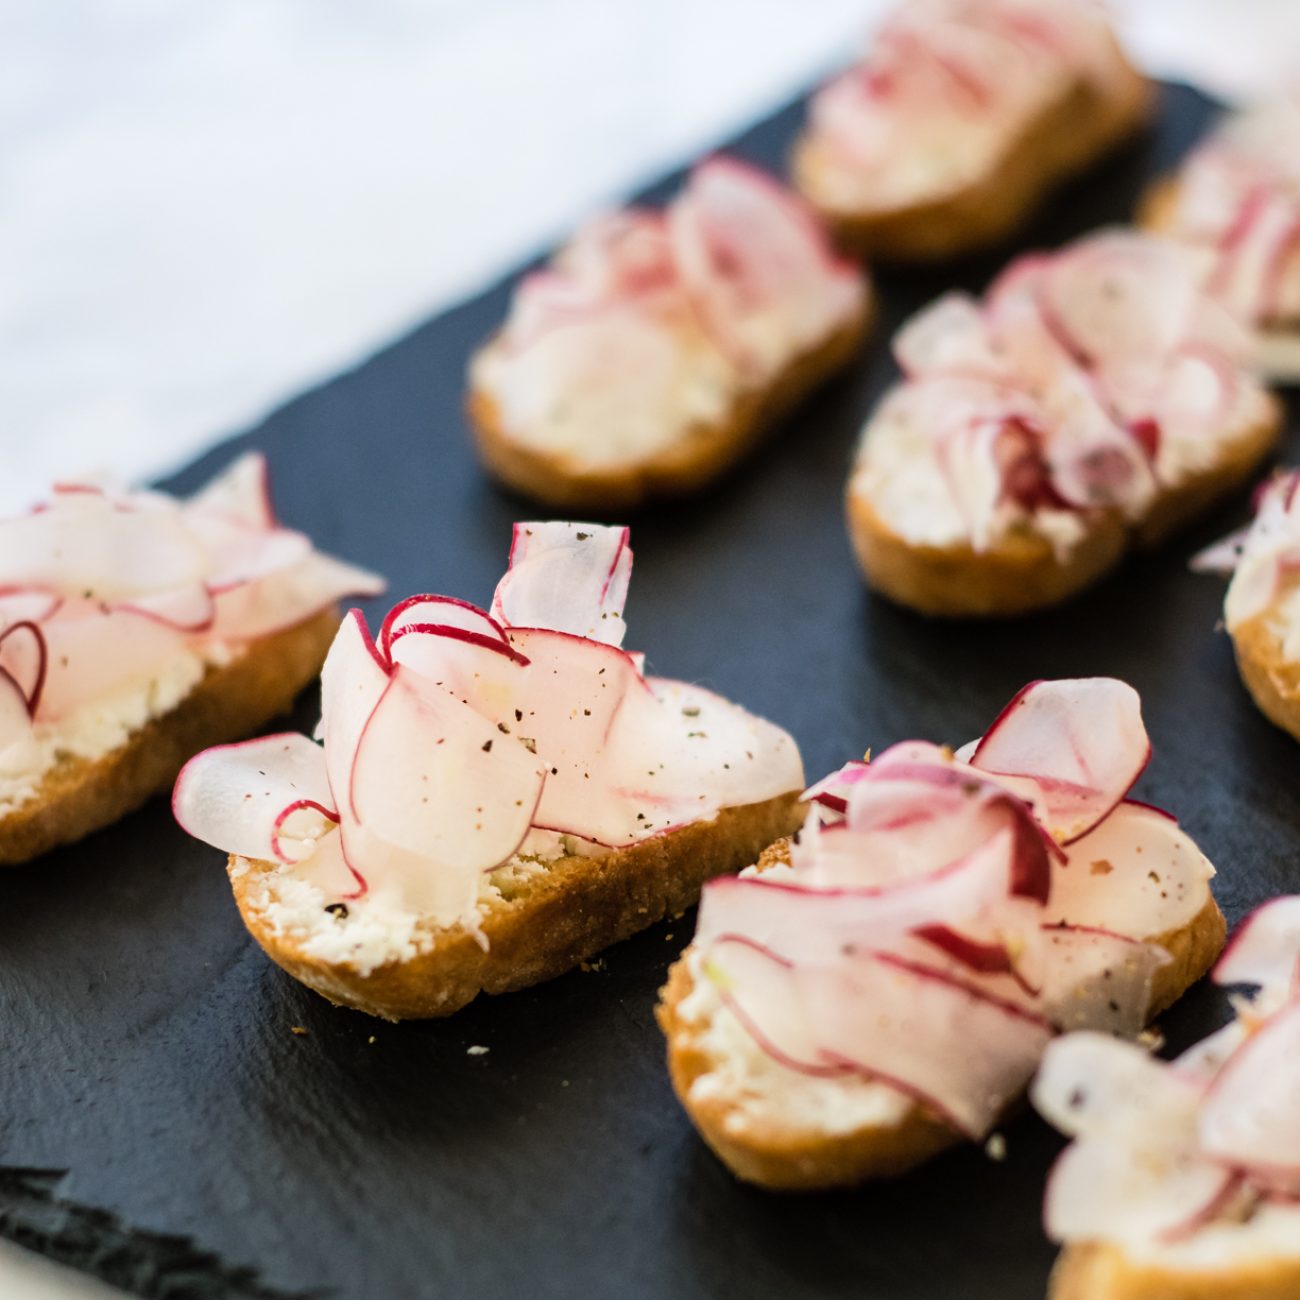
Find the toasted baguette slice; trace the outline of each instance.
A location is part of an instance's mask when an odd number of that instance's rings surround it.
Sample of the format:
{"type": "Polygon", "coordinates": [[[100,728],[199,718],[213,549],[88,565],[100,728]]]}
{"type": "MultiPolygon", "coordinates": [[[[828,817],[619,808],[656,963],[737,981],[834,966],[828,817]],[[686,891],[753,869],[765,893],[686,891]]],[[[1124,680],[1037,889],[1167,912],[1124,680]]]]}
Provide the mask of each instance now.
{"type": "Polygon", "coordinates": [[[767,387],[743,391],[725,421],[694,426],[673,443],[647,458],[610,465],[589,465],[574,457],[523,444],[503,426],[496,400],[481,388],[472,388],[466,401],[481,460],[493,475],[508,486],[555,509],[610,515],[633,509],[649,499],[685,495],[699,489],[743,458],[779,420],[856,355],[869,333],[875,312],[869,290],[864,310],[813,349],[797,357],[767,387]]]}
{"type": "Polygon", "coordinates": [[[1105,92],[1090,82],[1076,80],[1008,145],[994,169],[960,188],[939,188],[931,199],[902,206],[849,211],[831,206],[824,200],[826,172],[837,164],[813,136],[804,135],[796,144],[791,163],[795,184],[827,223],[841,248],[857,256],[904,262],[940,261],[999,244],[1024,225],[1054,188],[1103,157],[1149,122],[1154,102],[1153,86],[1116,51],[1122,69],[1105,92]]]}
{"type": "Polygon", "coordinates": [[[109,825],[171,787],[184,763],[201,749],[248,735],[288,709],[299,692],[317,677],[339,624],[339,611],[332,607],[296,625],[252,643],[246,651],[224,667],[212,667],[176,707],[146,723],[122,745],[97,759],[66,758],[49,771],[36,795],[0,819],[0,865],[19,864],[109,825]]]}
{"type": "Polygon", "coordinates": [[[1156,545],[1246,482],[1280,439],[1284,408],[1271,393],[1265,397],[1261,416],[1222,444],[1215,463],[1159,495],[1144,518],[1129,525],[1116,512],[1100,511],[1084,517],[1085,533],[1064,559],[1058,558],[1048,538],[1028,527],[1005,537],[987,551],[977,553],[968,543],[940,546],[914,544],[892,529],[851,477],[846,495],[848,530],[860,564],[870,585],[892,600],[929,615],[948,617],[1014,616],[1058,604],[1088,586],[1117,565],[1129,547],[1144,548],[1156,545]]]}
{"type": "Polygon", "coordinates": [[[517,990],[561,975],[608,946],[694,904],[707,879],[743,868],[775,837],[791,833],[803,817],[797,790],[760,803],[723,809],[717,815],[601,857],[565,856],[517,882],[500,884],[501,897],[485,900],[478,934],[460,925],[448,928],[418,927],[411,956],[367,970],[350,961],[326,961],[305,950],[306,933],[278,926],[266,908],[276,900],[280,866],[231,857],[229,872],[238,908],[250,933],[278,966],[331,1001],[393,1021],[448,1016],[482,993],[498,994],[517,990]]]}
{"type": "MultiPolygon", "coordinates": [[[[668,1064],[675,1092],[705,1141],[738,1178],[774,1190],[812,1190],[854,1185],[866,1180],[899,1175],[963,1140],[955,1131],[915,1103],[907,1103],[894,1122],[845,1128],[790,1114],[792,1107],[782,1106],[758,1118],[747,1113],[743,1097],[712,1088],[702,1095],[693,1086],[699,1078],[716,1073],[724,1063],[704,1042],[708,1023],[684,1019],[680,1009],[695,983],[686,959],[673,966],[656,1013],[668,1043],[668,1064]]],[[[1208,970],[1224,944],[1227,923],[1212,897],[1188,927],[1155,939],[1174,959],[1156,973],[1149,1019],[1163,1011],[1208,970]]],[[[775,843],[759,860],[759,871],[789,860],[789,842],[775,843]]]]}
{"type": "MultiPolygon", "coordinates": [[[[1283,384],[1300,384],[1300,319],[1255,331],[1251,363],[1254,370],[1268,381],[1283,384]]],[[[1179,197],[1179,180],[1172,175],[1156,181],[1141,198],[1138,211],[1138,224],[1154,232],[1168,234],[1172,230],[1179,197]]]]}
{"type": "Polygon", "coordinates": [[[1300,1294],[1300,1256],[1263,1258],[1249,1261],[1229,1257],[1220,1268],[1178,1263],[1177,1254],[1167,1261],[1131,1259],[1120,1246],[1104,1243],[1070,1244],[1059,1256],[1051,1274],[1049,1300],[1295,1300],[1300,1294]]]}

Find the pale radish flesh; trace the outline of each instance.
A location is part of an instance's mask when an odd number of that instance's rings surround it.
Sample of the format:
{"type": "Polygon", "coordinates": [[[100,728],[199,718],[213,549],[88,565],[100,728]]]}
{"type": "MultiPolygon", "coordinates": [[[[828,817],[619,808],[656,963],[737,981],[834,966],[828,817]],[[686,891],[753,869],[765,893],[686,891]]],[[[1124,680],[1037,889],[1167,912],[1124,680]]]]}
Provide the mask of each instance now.
{"type": "Polygon", "coordinates": [[[1048,1232],[1058,1240],[1144,1244],[1182,1241],[1211,1226],[1221,1233],[1246,1224],[1266,1205],[1294,1208],[1300,1201],[1300,998],[1294,976],[1300,956],[1297,898],[1283,898],[1264,905],[1244,921],[1213,975],[1217,982],[1257,986],[1252,999],[1233,999],[1238,1018],[1168,1063],[1142,1049],[1093,1034],[1072,1034],[1049,1047],[1031,1095],[1042,1115],[1075,1140],[1051,1173],[1044,1210],[1048,1232]]]}

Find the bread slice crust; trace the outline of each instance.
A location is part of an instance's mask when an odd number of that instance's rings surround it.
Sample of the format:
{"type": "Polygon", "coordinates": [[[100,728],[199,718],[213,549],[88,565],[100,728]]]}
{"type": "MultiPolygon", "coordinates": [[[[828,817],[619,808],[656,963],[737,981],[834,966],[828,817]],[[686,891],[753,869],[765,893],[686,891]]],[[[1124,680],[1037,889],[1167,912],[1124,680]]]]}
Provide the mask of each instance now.
{"type": "Polygon", "coordinates": [[[1051,1275],[1048,1300],[1296,1300],[1300,1295],[1300,1259],[1264,1258],[1245,1264],[1235,1260],[1231,1268],[1198,1271],[1168,1268],[1152,1262],[1134,1261],[1118,1246],[1107,1242],[1072,1244],[1062,1250],[1051,1275]]]}
{"type": "Polygon", "coordinates": [[[288,709],[301,690],[317,677],[339,624],[339,611],[334,606],[293,626],[260,639],[225,666],[212,666],[176,707],[148,721],[122,745],[96,759],[63,758],[45,776],[36,795],[0,819],[0,865],[17,865],[110,825],[160,793],[170,789],[185,761],[204,748],[245,737],[288,709]]]}
{"type": "MultiPolygon", "coordinates": [[[[704,1043],[705,1025],[683,1019],[679,1009],[695,984],[685,959],[673,965],[656,1014],[667,1041],[668,1065],[675,1092],[705,1142],[739,1179],[775,1191],[806,1191],[852,1186],[868,1180],[901,1175],[963,1140],[957,1132],[917,1104],[910,1104],[898,1124],[862,1126],[848,1133],[831,1133],[797,1121],[756,1123],[742,1121],[743,1110],[736,1098],[713,1093],[700,1097],[691,1095],[694,1082],[720,1065],[704,1043]]],[[[1225,942],[1227,923],[1212,896],[1188,926],[1155,939],[1173,958],[1155,974],[1149,1018],[1159,1015],[1210,968],[1225,942]]],[[[788,859],[788,844],[777,843],[760,860],[760,870],[788,859]]]]}
{"type": "Polygon", "coordinates": [[[1284,657],[1282,638],[1272,624],[1269,609],[1246,621],[1231,635],[1240,676],[1261,712],[1278,727],[1300,741],[1300,664],[1284,657]]]}
{"type": "Polygon", "coordinates": [[[1155,103],[1154,86],[1128,63],[1116,46],[1119,68],[1114,87],[1104,91],[1085,79],[1076,79],[1008,144],[997,164],[989,172],[967,184],[903,206],[854,211],[832,208],[819,199],[818,174],[836,164],[807,132],[796,143],[791,162],[795,184],[829,226],[840,247],[855,256],[897,262],[931,262],[945,260],[994,246],[1008,239],[1028,221],[1054,188],[1100,159],[1149,122],[1155,103]]]}
{"type": "Polygon", "coordinates": [[[1270,393],[1264,417],[1222,446],[1217,462],[1158,495],[1144,518],[1129,524],[1115,511],[1096,511],[1083,515],[1085,534],[1064,559],[1058,558],[1047,538],[1029,528],[1010,533],[986,551],[977,552],[967,543],[939,546],[914,544],[893,530],[850,477],[845,504],[848,529],[857,559],[870,586],[896,602],[935,617],[1011,617],[1050,607],[1080,592],[1117,566],[1128,550],[1153,547],[1246,483],[1278,442],[1284,421],[1281,402],[1270,393]]]}
{"type": "Polygon", "coordinates": [[[680,496],[699,490],[742,459],[782,417],[856,356],[871,329],[876,310],[870,289],[862,311],[818,345],[800,355],[765,387],[744,391],[723,420],[695,425],[670,445],[644,459],[606,466],[591,466],[574,457],[522,444],[504,427],[498,403],[487,391],[472,387],[467,398],[467,408],[480,458],[490,473],[507,486],[554,509],[586,511],[606,516],[634,509],[653,499],[680,496]]]}
{"type": "Polygon", "coordinates": [[[244,924],[270,958],[290,975],[330,1000],[391,1021],[449,1016],[479,995],[511,992],[559,976],[609,946],[694,904],[706,879],[745,867],[772,838],[791,833],[803,818],[797,790],[762,802],[723,809],[713,817],[598,857],[569,856],[555,861],[504,898],[484,905],[480,928],[487,947],[462,925],[437,931],[433,944],[409,959],[389,962],[364,975],[353,963],[326,961],[305,951],[302,939],[276,930],[259,904],[265,875],[278,869],[272,863],[229,860],[233,890],[244,924]]]}

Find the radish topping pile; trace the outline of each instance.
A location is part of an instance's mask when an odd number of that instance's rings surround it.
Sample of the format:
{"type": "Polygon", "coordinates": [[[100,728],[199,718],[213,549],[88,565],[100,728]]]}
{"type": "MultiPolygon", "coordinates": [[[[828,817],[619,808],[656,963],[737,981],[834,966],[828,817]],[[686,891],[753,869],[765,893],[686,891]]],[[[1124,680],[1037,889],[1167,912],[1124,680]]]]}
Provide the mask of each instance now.
{"type": "Polygon", "coordinates": [[[615,441],[629,436],[616,427],[650,411],[671,437],[675,415],[737,389],[765,384],[798,356],[816,347],[864,309],[865,287],[858,269],[835,255],[824,233],[801,199],[766,174],[730,157],[713,157],[698,166],[678,196],[664,210],[632,209],[597,219],[582,228],[549,266],[519,283],[509,317],[492,349],[477,364],[476,377],[497,401],[507,425],[522,437],[554,429],[615,441]]]}
{"type": "Polygon", "coordinates": [[[790,864],[706,885],[695,944],[703,974],[763,1050],[795,1071],[816,1076],[865,1078],[889,1084],[968,1137],[983,1136],[1030,1079],[1045,1045],[1058,1030],[1089,1026],[1132,1035],[1146,1022],[1153,975],[1169,958],[1151,939],[1187,924],[1205,905],[1212,867],[1170,817],[1125,797],[1151,756],[1136,693],[1122,682],[1103,678],[1034,683],[1018,694],[965,759],[927,742],[903,742],[867,763],[852,763],[806,791],[810,816],[791,846],[790,864]]]}
{"type": "MultiPolygon", "coordinates": [[[[1101,507],[1136,520],[1149,508],[1156,492],[1176,481],[1190,445],[1211,449],[1228,428],[1245,381],[1238,365],[1246,340],[1226,311],[1198,290],[1192,267],[1181,249],[1151,237],[1115,229],[1091,236],[1054,255],[1031,254],[1012,263],[992,285],[983,303],[958,293],[947,294],[904,326],[893,345],[906,381],[886,402],[890,420],[924,431],[970,543],[983,551],[1018,519],[1042,510],[1086,512],[1101,507]]],[[[870,434],[863,455],[873,452],[870,434]]]]}
{"type": "Polygon", "coordinates": [[[1225,622],[1231,633],[1266,610],[1275,602],[1285,585],[1300,567],[1300,469],[1277,473],[1257,494],[1256,517],[1250,525],[1197,555],[1192,564],[1199,571],[1232,573],[1225,603],[1225,622]]]}
{"type": "Polygon", "coordinates": [[[1257,325],[1275,325],[1300,319],[1300,85],[1289,94],[1229,118],[1187,161],[1178,177],[1177,205],[1173,215],[1173,233],[1199,250],[1203,258],[1208,287],[1243,318],[1257,325]]]}
{"type": "Polygon", "coordinates": [[[1029,120],[1075,80],[1104,84],[1122,70],[1103,6],[1077,0],[910,0],[899,7],[876,34],[866,59],[822,90],[812,102],[811,131],[831,152],[837,166],[861,179],[863,198],[892,196],[903,202],[914,185],[917,197],[947,183],[956,186],[1014,142],[1029,120]]]}
{"type": "Polygon", "coordinates": [[[190,500],[181,502],[157,492],[120,493],[87,484],[57,484],[48,500],[30,512],[0,522],[0,752],[31,737],[34,726],[59,723],[107,697],[147,685],[180,654],[222,646],[230,650],[288,628],[327,609],[346,595],[374,595],[384,588],[377,576],[316,552],[307,536],[278,525],[271,509],[264,458],[250,452],[190,500]]]}
{"type": "Polygon", "coordinates": [[[1153,1058],[1140,1047],[1088,1033],[1072,1034],[1049,1046],[1033,1090],[1033,1102],[1048,1120],[1074,1139],[1051,1172],[1044,1208],[1047,1231],[1058,1241],[1104,1240],[1131,1244],[1180,1242],[1211,1225],[1242,1224],[1270,1208],[1300,1205],[1300,896],[1267,902],[1243,922],[1212,974],[1219,985],[1253,985],[1253,997],[1236,999],[1237,1019],[1170,1063],[1153,1058]]]}
{"type": "Polygon", "coordinates": [[[445,925],[474,921],[483,876],[509,860],[531,835],[570,836],[597,850],[625,847],[735,806],[763,801],[803,786],[798,750],[782,730],[699,688],[645,676],[639,658],[619,648],[632,555],[624,528],[558,522],[516,524],[509,569],[498,585],[490,613],[452,597],[414,595],[391,609],[373,640],[358,610],[345,619],[322,671],[321,747],[300,736],[277,736],[207,751],[190,762],[178,778],[173,802],[178,821],[193,835],[239,856],[294,864],[334,897],[357,897],[373,889],[395,897],[404,908],[445,925]]]}

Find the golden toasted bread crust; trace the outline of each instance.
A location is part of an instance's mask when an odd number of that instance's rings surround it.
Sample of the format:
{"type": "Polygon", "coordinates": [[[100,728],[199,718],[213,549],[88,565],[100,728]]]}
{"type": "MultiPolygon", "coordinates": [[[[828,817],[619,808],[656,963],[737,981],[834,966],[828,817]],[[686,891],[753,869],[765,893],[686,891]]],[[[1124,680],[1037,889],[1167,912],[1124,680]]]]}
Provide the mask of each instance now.
{"type": "Polygon", "coordinates": [[[1207,1271],[1175,1270],[1131,1260],[1120,1247],[1105,1243],[1090,1243],[1067,1246],[1061,1253],[1052,1272],[1049,1291],[1050,1300],[1300,1300],[1300,1260],[1264,1259],[1245,1264],[1234,1262],[1230,1269],[1207,1271]]]}
{"type": "Polygon", "coordinates": [[[170,789],[183,763],[205,747],[244,737],[289,708],[297,694],[318,675],[339,624],[338,609],[331,608],[292,627],[256,641],[226,667],[210,667],[196,686],[175,708],[145,724],[122,745],[97,759],[63,759],[46,775],[36,796],[0,819],[0,865],[19,864],[115,822],[157,794],[170,789]]]}
{"type": "Polygon", "coordinates": [[[700,488],[740,460],[780,418],[855,356],[870,330],[875,311],[873,297],[869,288],[863,311],[817,347],[801,355],[765,388],[745,392],[722,422],[694,426],[672,444],[647,459],[595,468],[567,455],[530,447],[518,442],[502,424],[497,403],[489,393],[472,387],[466,402],[481,460],[491,473],[506,485],[557,510],[578,510],[604,515],[630,510],[651,499],[689,494],[700,488]]]}
{"type": "Polygon", "coordinates": [[[276,870],[272,863],[256,862],[243,872],[231,858],[232,887],[246,927],[270,957],[292,976],[334,1002],[391,1020],[446,1017],[482,993],[496,994],[517,990],[561,975],[608,946],[694,904],[705,880],[746,866],[774,838],[790,833],[802,819],[797,790],[764,802],[721,810],[716,816],[598,858],[569,856],[551,864],[504,899],[485,906],[480,929],[488,941],[486,949],[461,926],[439,931],[431,947],[406,960],[390,962],[364,975],[352,964],[325,961],[304,952],[300,939],[276,933],[259,904],[264,874],[276,870]]]}
{"type": "Polygon", "coordinates": [[[1130,66],[1116,46],[1116,58],[1121,68],[1114,85],[1103,91],[1087,80],[1072,81],[1061,96],[1010,142],[995,169],[960,189],[949,189],[922,203],[849,212],[820,203],[819,174],[836,164],[808,133],[797,140],[791,163],[795,183],[829,225],[841,247],[856,256],[908,262],[940,261],[1006,241],[1030,216],[1056,186],[1104,156],[1149,121],[1154,107],[1154,86],[1130,66]]]}
{"type": "MultiPolygon", "coordinates": [[[[738,1178],[774,1190],[812,1190],[847,1186],[904,1173],[962,1140],[956,1132],[918,1105],[909,1106],[898,1124],[865,1126],[848,1133],[830,1133],[792,1117],[782,1122],[753,1123],[735,1098],[715,1093],[692,1096],[693,1083],[720,1065],[704,1044],[706,1024],[683,1020],[679,1008],[694,986],[685,958],[672,967],[656,1013],[667,1042],[668,1064],[675,1092],[703,1139],[738,1178]]],[[[1224,944],[1227,923],[1212,896],[1188,927],[1156,938],[1174,959],[1156,973],[1149,1018],[1160,1014],[1209,969],[1224,944]]],[[[788,844],[778,843],[759,862],[760,869],[788,859],[788,844]]]]}
{"type": "Polygon", "coordinates": [[[1245,622],[1231,635],[1240,675],[1260,710],[1277,726],[1300,741],[1300,663],[1284,658],[1282,638],[1271,624],[1268,610],[1245,622]]]}
{"type": "Polygon", "coordinates": [[[1222,447],[1217,462],[1158,495],[1145,517],[1131,526],[1115,511],[1097,511],[1083,517],[1086,533],[1063,560],[1057,557],[1048,539],[1028,529],[1005,536],[987,551],[977,552],[967,543],[945,546],[915,545],[893,531],[850,477],[846,498],[847,527],[860,565],[869,585],[891,599],[926,614],[947,617],[1009,617],[1056,605],[1090,585],[1118,564],[1128,547],[1143,548],[1156,545],[1246,482],[1278,442],[1283,422],[1283,407],[1270,393],[1265,416],[1222,447]]]}

